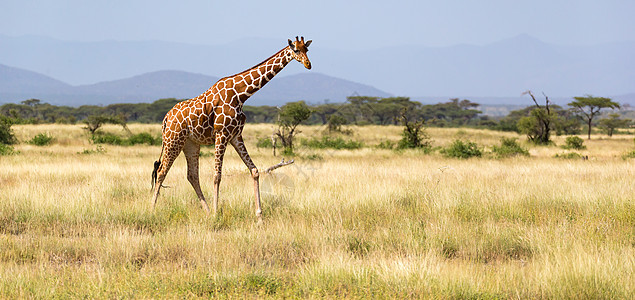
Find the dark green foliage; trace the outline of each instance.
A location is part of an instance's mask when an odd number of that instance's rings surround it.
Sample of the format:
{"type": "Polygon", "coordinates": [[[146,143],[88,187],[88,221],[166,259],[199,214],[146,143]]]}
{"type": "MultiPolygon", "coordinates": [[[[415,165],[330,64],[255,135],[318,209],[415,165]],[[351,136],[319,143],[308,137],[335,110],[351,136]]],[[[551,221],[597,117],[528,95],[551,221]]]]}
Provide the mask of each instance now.
{"type": "Polygon", "coordinates": [[[161,137],[160,136],[156,137],[153,137],[150,133],[144,132],[141,133],[133,135],[128,138],[128,144],[131,145],[141,144],[154,145],[161,145],[162,141],[161,137]]]}
{"type": "Polygon", "coordinates": [[[45,133],[40,133],[27,142],[28,143],[34,145],[41,146],[45,146],[51,144],[54,139],[53,137],[45,133]]]}
{"type": "Polygon", "coordinates": [[[571,136],[566,138],[565,142],[566,144],[562,147],[565,149],[572,149],[579,150],[586,149],[586,146],[583,145],[584,141],[583,139],[577,136],[571,136]]]}
{"type": "Polygon", "coordinates": [[[8,118],[0,116],[0,144],[9,145],[17,143],[17,140],[11,128],[12,124],[11,120],[8,118]]]}
{"type": "Polygon", "coordinates": [[[518,143],[515,138],[501,138],[501,146],[492,146],[492,151],[495,155],[497,157],[501,158],[514,156],[519,155],[525,156],[529,156],[528,150],[521,147],[518,143]]]}
{"type": "Polygon", "coordinates": [[[110,133],[97,133],[92,135],[91,135],[90,139],[92,143],[97,144],[102,144],[119,145],[123,145],[125,139],[117,135],[110,133]]]}
{"type": "Polygon", "coordinates": [[[321,140],[316,138],[302,140],[302,144],[309,148],[328,149],[346,149],[350,150],[362,148],[363,144],[359,142],[352,140],[345,140],[340,137],[335,138],[328,136],[322,136],[321,140]]]}
{"type": "Polygon", "coordinates": [[[297,134],[296,129],[298,125],[306,120],[310,117],[312,112],[309,106],[303,101],[296,102],[290,102],[281,107],[278,117],[278,129],[275,133],[282,143],[282,145],[289,153],[293,153],[293,140],[296,134],[297,134]]]}
{"type": "Polygon", "coordinates": [[[0,143],[0,155],[10,155],[17,154],[17,153],[11,145],[5,144],[0,143]]]}
{"type": "Polygon", "coordinates": [[[473,157],[482,157],[482,151],[478,147],[476,143],[469,141],[455,140],[450,146],[441,150],[441,153],[445,155],[446,157],[457,158],[465,159],[473,157]]]}
{"type": "Polygon", "coordinates": [[[256,144],[256,147],[259,148],[273,148],[273,143],[271,138],[269,137],[262,137],[264,138],[259,138],[256,144]]]}
{"type": "Polygon", "coordinates": [[[402,123],[404,127],[402,133],[402,137],[397,146],[398,149],[425,149],[429,150],[431,147],[431,140],[429,136],[425,131],[424,122],[423,120],[415,122],[409,122],[407,111],[402,111],[402,123]]]}
{"type": "Polygon", "coordinates": [[[343,117],[340,115],[334,114],[329,117],[327,125],[328,125],[328,129],[329,133],[336,132],[342,132],[342,126],[346,124],[347,124],[347,120],[343,117]]]}
{"type": "Polygon", "coordinates": [[[138,144],[157,145],[161,145],[161,137],[154,137],[150,134],[145,132],[133,135],[127,138],[122,137],[111,133],[104,133],[98,132],[90,137],[91,142],[95,144],[105,144],[116,145],[129,146],[138,144]]]}

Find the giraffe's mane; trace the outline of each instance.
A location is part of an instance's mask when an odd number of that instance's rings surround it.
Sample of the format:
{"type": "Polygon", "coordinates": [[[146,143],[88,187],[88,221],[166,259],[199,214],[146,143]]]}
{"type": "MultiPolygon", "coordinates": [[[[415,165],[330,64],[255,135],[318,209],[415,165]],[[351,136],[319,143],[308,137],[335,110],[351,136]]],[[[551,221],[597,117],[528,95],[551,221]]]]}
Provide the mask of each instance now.
{"type": "Polygon", "coordinates": [[[288,46],[286,47],[285,47],[261,62],[255,65],[254,66],[236,74],[224,77],[218,80],[219,81],[229,78],[244,74],[249,72],[257,67],[262,65],[268,61],[272,58],[276,56],[290,47],[288,46]]]}

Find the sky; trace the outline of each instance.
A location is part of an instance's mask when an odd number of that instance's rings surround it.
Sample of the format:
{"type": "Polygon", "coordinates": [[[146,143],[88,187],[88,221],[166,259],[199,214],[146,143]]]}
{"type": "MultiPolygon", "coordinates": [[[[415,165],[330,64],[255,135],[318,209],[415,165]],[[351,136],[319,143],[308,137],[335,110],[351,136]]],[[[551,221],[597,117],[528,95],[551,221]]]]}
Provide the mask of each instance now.
{"type": "Polygon", "coordinates": [[[198,0],[192,1],[104,0],[2,0],[0,4],[0,34],[10,36],[36,35],[71,41],[136,40],[154,40],[212,45],[229,43],[236,40],[255,38],[274,38],[285,39],[301,35],[313,40],[315,45],[341,50],[370,49],[394,46],[420,45],[425,46],[447,46],[461,44],[483,45],[522,34],[528,34],[545,42],[563,45],[591,45],[610,42],[635,41],[635,0],[544,0],[522,1],[499,0],[463,1],[452,0],[438,1],[419,0],[351,1],[338,0],[290,1],[228,1],[198,0]]]}

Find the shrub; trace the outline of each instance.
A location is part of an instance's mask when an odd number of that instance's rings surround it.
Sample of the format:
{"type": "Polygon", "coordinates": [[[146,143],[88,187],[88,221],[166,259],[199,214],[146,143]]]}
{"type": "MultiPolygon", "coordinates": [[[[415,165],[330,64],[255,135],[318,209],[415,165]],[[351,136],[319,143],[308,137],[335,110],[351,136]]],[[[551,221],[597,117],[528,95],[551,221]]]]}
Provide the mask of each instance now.
{"type": "Polygon", "coordinates": [[[269,137],[262,137],[264,138],[259,138],[256,144],[256,147],[259,148],[273,148],[273,143],[271,138],[269,137]]]}
{"type": "Polygon", "coordinates": [[[51,144],[53,140],[53,137],[49,135],[44,133],[40,133],[27,142],[28,143],[34,145],[41,146],[45,146],[51,144]]]}
{"type": "Polygon", "coordinates": [[[583,145],[584,141],[583,139],[577,136],[570,136],[566,138],[565,142],[566,144],[562,147],[565,149],[572,149],[579,150],[586,149],[586,146],[583,145]]]}
{"type": "Polygon", "coordinates": [[[450,146],[441,150],[441,153],[447,157],[458,158],[464,159],[474,157],[482,157],[482,151],[478,147],[476,143],[468,141],[455,140],[450,146]]]}
{"type": "Polygon", "coordinates": [[[88,155],[93,154],[102,154],[106,153],[106,149],[99,145],[94,150],[92,149],[85,149],[82,151],[76,153],[80,154],[88,155]]]}
{"type": "Polygon", "coordinates": [[[12,146],[5,144],[0,143],[0,155],[11,155],[19,153],[13,149],[15,148],[12,147],[12,146]]]}
{"type": "Polygon", "coordinates": [[[407,117],[405,111],[402,114],[402,123],[404,126],[402,133],[402,139],[398,142],[397,147],[399,149],[408,149],[421,148],[427,151],[431,150],[431,144],[432,142],[428,134],[426,133],[423,121],[415,122],[410,122],[407,117]]]}
{"type": "Polygon", "coordinates": [[[580,154],[575,152],[569,152],[567,153],[557,154],[554,156],[555,158],[568,159],[581,159],[584,157],[580,154]]]}
{"type": "Polygon", "coordinates": [[[325,148],[336,149],[347,149],[351,150],[360,148],[364,145],[362,143],[352,140],[347,141],[340,137],[334,138],[327,136],[323,136],[320,140],[315,138],[302,141],[303,145],[312,148],[327,149],[325,148]]]}
{"type": "Polygon", "coordinates": [[[158,138],[153,137],[150,133],[145,132],[130,136],[126,142],[126,144],[131,145],[141,144],[154,145],[161,145],[162,140],[161,137],[156,137],[158,138]]]}
{"type": "Polygon", "coordinates": [[[388,149],[390,150],[394,148],[395,146],[395,142],[388,140],[387,140],[380,142],[377,146],[377,148],[382,149],[388,149]]]}
{"type": "Polygon", "coordinates": [[[93,143],[98,144],[123,145],[127,146],[132,145],[140,144],[155,145],[161,145],[161,137],[154,138],[151,134],[146,132],[133,135],[128,138],[124,138],[117,135],[110,133],[106,133],[98,132],[92,135],[90,139],[93,143]]]}
{"type": "Polygon", "coordinates": [[[622,158],[624,159],[635,158],[635,150],[628,152],[623,155],[622,158]]]}
{"type": "Polygon", "coordinates": [[[517,142],[515,138],[501,138],[501,146],[492,146],[492,152],[498,157],[509,157],[517,155],[529,156],[528,150],[521,147],[517,142]]]}
{"type": "Polygon", "coordinates": [[[114,134],[108,133],[99,133],[99,132],[92,135],[91,134],[90,140],[95,144],[104,144],[117,145],[121,145],[124,143],[124,139],[121,137],[114,134]]]}
{"type": "Polygon", "coordinates": [[[13,144],[17,143],[17,140],[11,128],[12,124],[8,118],[2,117],[0,115],[0,144],[10,145],[13,144]]]}

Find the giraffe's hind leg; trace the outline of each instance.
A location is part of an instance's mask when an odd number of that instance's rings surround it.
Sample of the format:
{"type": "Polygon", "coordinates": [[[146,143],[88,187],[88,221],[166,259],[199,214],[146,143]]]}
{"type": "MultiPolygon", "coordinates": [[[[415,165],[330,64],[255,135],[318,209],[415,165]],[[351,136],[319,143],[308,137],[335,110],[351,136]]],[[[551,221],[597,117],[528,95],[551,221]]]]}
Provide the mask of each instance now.
{"type": "Polygon", "coordinates": [[[161,186],[166,176],[174,161],[180,153],[183,147],[183,143],[169,143],[165,146],[163,154],[160,159],[160,164],[157,170],[157,176],[154,185],[153,197],[152,201],[153,205],[153,209],[155,207],[157,202],[161,186]]]}
{"type": "Polygon", "coordinates": [[[200,145],[188,139],[185,143],[183,148],[183,152],[186,158],[187,164],[187,178],[190,183],[194,189],[201,204],[206,214],[209,214],[209,208],[207,203],[201,190],[199,178],[199,165],[200,145]]]}

